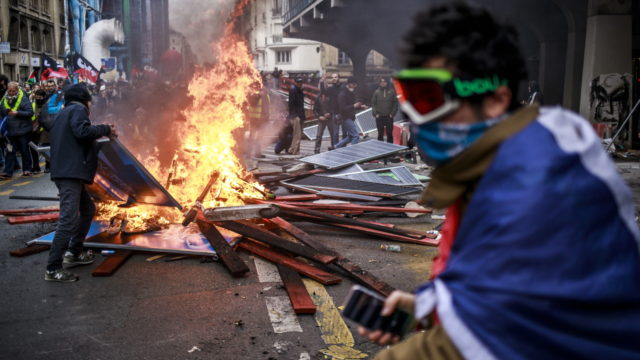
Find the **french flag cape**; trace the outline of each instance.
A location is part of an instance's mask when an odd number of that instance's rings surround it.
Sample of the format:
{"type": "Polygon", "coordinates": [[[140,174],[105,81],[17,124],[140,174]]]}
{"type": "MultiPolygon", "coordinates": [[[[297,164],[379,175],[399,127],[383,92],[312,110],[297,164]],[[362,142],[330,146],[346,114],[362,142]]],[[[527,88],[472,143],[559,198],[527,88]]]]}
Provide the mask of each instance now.
{"type": "Polygon", "coordinates": [[[631,192],[617,172],[588,122],[577,115],[559,108],[542,108],[537,119],[501,144],[492,163],[479,182],[459,226],[446,268],[434,281],[424,285],[417,291],[416,316],[420,318],[435,310],[446,332],[464,357],[470,359],[640,359],[640,236],[636,225],[631,192]]]}

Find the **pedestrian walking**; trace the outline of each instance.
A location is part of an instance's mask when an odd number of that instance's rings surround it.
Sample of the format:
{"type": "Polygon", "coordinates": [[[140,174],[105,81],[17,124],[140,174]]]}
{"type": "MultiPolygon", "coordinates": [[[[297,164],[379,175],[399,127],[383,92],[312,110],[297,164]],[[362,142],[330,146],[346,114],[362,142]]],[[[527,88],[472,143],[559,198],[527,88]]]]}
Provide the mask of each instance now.
{"type": "Polygon", "coordinates": [[[22,160],[23,177],[31,177],[32,160],[28,145],[30,133],[32,132],[32,125],[33,109],[29,97],[26,92],[20,89],[18,82],[10,82],[7,87],[7,90],[0,102],[0,117],[1,121],[6,121],[6,135],[8,139],[7,150],[4,169],[2,174],[0,174],[0,180],[4,180],[11,179],[17,164],[17,152],[19,152],[22,160]]]}
{"type": "Polygon", "coordinates": [[[338,100],[341,89],[340,79],[339,74],[335,73],[331,75],[326,87],[323,81],[321,84],[321,92],[323,92],[327,95],[329,103],[329,110],[331,114],[331,118],[328,123],[331,139],[331,146],[333,149],[340,139],[340,128],[342,123],[340,115],[338,100]]]}
{"type": "Polygon", "coordinates": [[[317,97],[315,101],[313,110],[314,114],[318,120],[318,126],[316,135],[314,151],[316,154],[320,152],[322,139],[326,128],[328,130],[330,135],[331,135],[334,129],[333,128],[332,115],[330,111],[330,102],[328,96],[322,91],[317,97]]]}
{"type": "Polygon", "coordinates": [[[99,147],[95,140],[103,136],[117,136],[112,125],[92,125],[89,117],[91,102],[91,96],[87,88],[82,84],[76,84],[65,89],[64,99],[65,107],[57,116],[50,131],[51,153],[51,177],[59,191],[60,201],[60,215],[55,235],[50,250],[44,279],[48,281],[71,282],[78,280],[78,276],[63,268],[63,264],[74,265],[85,265],[94,262],[93,255],[83,251],[83,242],[89,230],[95,211],[95,206],[85,186],[92,183],[97,169],[99,147]]]}
{"type": "Polygon", "coordinates": [[[389,84],[386,78],[381,78],[379,82],[379,86],[375,91],[371,99],[372,114],[376,120],[376,124],[378,135],[378,140],[383,141],[384,134],[386,133],[387,142],[392,143],[394,142],[393,135],[393,119],[397,112],[398,108],[398,100],[395,92],[389,84]]]}
{"type": "Polygon", "coordinates": [[[356,111],[367,108],[362,103],[356,100],[355,91],[358,85],[357,81],[354,77],[350,77],[345,86],[339,94],[338,103],[340,111],[340,116],[342,123],[342,130],[346,137],[344,138],[335,145],[335,148],[340,148],[345,146],[350,143],[353,144],[357,144],[359,140],[359,132],[356,126],[355,121],[356,111]]]}
{"type": "MultiPolygon", "coordinates": [[[[447,209],[438,255],[432,267],[433,280],[420,286],[415,294],[395,290],[386,300],[381,315],[390,315],[398,308],[411,312],[425,330],[379,353],[375,359],[508,359],[589,358],[640,359],[640,231],[636,225],[632,194],[608,157],[588,120],[560,107],[519,106],[517,89],[526,76],[525,60],[520,52],[515,29],[496,20],[487,10],[455,1],[417,14],[406,37],[406,68],[395,75],[401,107],[415,125],[417,145],[437,164],[420,202],[436,209],[447,209]]],[[[381,331],[370,332],[360,327],[360,334],[383,345],[400,341],[398,337],[381,331]]]]}

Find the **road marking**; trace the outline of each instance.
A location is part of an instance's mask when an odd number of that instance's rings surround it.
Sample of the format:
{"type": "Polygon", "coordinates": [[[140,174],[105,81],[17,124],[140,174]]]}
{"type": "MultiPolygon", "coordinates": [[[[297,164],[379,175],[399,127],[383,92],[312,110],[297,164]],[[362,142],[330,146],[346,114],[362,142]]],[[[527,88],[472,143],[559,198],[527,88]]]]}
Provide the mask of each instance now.
{"type": "Polygon", "coordinates": [[[292,307],[288,296],[277,296],[275,297],[265,297],[265,300],[269,316],[275,333],[303,332],[296,315],[292,307]]]}
{"type": "Polygon", "coordinates": [[[14,184],[11,186],[18,187],[19,187],[27,185],[33,183],[33,181],[25,181],[25,182],[14,184]]]}
{"type": "Polygon", "coordinates": [[[316,312],[314,316],[322,334],[321,336],[328,348],[319,350],[320,352],[334,359],[359,359],[366,358],[368,355],[353,348],[355,342],[351,333],[334,303],[324,286],[313,280],[307,279],[302,279],[317,308],[316,312]]]}
{"type": "Polygon", "coordinates": [[[1,192],[0,191],[0,196],[5,196],[10,194],[14,192],[16,190],[10,189],[12,190],[8,190],[1,192]]]}
{"type": "Polygon", "coordinates": [[[255,265],[258,278],[261,283],[270,282],[274,282],[281,283],[282,281],[277,268],[274,264],[257,257],[255,257],[254,260],[255,265]]]}

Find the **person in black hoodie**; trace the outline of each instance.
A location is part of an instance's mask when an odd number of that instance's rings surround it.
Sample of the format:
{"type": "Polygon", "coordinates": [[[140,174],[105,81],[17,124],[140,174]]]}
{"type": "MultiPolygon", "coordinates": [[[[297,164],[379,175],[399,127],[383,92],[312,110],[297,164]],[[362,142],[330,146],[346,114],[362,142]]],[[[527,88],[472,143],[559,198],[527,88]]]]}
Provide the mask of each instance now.
{"type": "Polygon", "coordinates": [[[359,110],[366,109],[366,106],[356,100],[355,90],[358,84],[354,77],[350,77],[344,89],[340,92],[338,100],[339,108],[342,121],[342,129],[346,136],[334,146],[336,148],[340,148],[345,146],[350,143],[353,144],[357,144],[359,140],[359,132],[355,123],[356,112],[359,110]]]}
{"type": "Polygon", "coordinates": [[[51,157],[51,178],[55,183],[59,191],[60,201],[60,215],[57,228],[50,251],[44,280],[51,281],[70,282],[78,280],[78,276],[64,269],[62,264],[77,265],[85,265],[94,262],[93,255],[83,251],[83,241],[87,234],[95,211],[95,206],[89,194],[85,188],[85,184],[92,184],[97,168],[99,147],[96,139],[105,136],[117,136],[112,125],[92,125],[89,118],[91,101],[91,96],[87,88],[82,83],[67,87],[64,93],[65,107],[56,117],[50,129],[51,157]]]}

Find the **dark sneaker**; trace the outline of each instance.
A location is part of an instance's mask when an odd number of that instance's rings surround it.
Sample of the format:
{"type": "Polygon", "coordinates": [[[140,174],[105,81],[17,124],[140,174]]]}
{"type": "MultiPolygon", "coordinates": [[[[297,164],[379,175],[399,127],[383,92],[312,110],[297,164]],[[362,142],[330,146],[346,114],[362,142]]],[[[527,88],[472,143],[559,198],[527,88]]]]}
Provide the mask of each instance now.
{"type": "Polygon", "coordinates": [[[64,282],[76,282],[79,278],[78,276],[64,269],[59,269],[52,271],[45,271],[45,275],[44,279],[47,281],[64,282]]]}
{"type": "Polygon", "coordinates": [[[63,261],[64,264],[75,265],[87,265],[93,263],[95,259],[95,254],[88,252],[82,252],[76,256],[71,253],[72,252],[67,251],[64,256],[63,261]]]}

